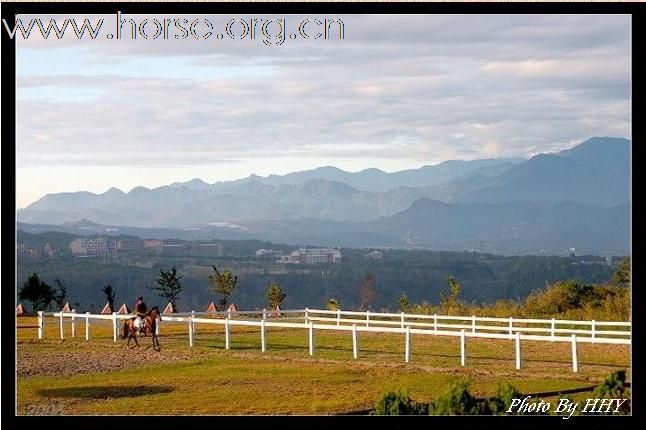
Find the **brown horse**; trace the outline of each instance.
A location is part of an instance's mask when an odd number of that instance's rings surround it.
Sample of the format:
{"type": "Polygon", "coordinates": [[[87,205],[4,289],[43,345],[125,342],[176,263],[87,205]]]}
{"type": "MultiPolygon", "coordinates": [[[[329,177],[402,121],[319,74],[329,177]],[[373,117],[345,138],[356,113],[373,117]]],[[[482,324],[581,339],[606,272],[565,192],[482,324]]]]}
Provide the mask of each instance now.
{"type": "MultiPolygon", "coordinates": [[[[161,318],[159,308],[155,306],[148,311],[142,319],[143,321],[143,336],[152,336],[152,342],[153,348],[157,351],[161,350],[160,349],[159,341],[156,333],[157,321],[157,317],[161,322],[161,318]]],[[[136,317],[132,317],[124,322],[123,331],[123,339],[128,339],[126,346],[130,347],[131,340],[134,340],[137,347],[141,347],[140,346],[137,340],[137,336],[138,330],[134,323],[136,317]]]]}

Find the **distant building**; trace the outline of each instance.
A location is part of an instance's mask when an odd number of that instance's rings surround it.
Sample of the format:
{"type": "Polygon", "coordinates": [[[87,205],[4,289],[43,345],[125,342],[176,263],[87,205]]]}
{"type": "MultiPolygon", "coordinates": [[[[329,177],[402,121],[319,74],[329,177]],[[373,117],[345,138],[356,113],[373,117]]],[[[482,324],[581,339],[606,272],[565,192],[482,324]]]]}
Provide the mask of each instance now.
{"type": "Polygon", "coordinates": [[[287,264],[308,264],[331,263],[341,263],[341,254],[338,249],[330,248],[311,248],[309,249],[300,249],[292,252],[286,256],[282,256],[279,262],[287,264]]]}
{"type": "Polygon", "coordinates": [[[144,247],[144,242],[139,239],[119,239],[116,243],[116,247],[117,251],[121,252],[134,251],[142,250],[144,247]]]}
{"type": "Polygon", "coordinates": [[[383,253],[383,252],[378,250],[374,250],[364,255],[365,258],[374,259],[383,259],[384,254],[383,253]]]}
{"type": "Polygon", "coordinates": [[[259,249],[255,251],[255,255],[259,257],[264,257],[281,258],[283,255],[282,251],[279,251],[271,249],[268,250],[264,249],[259,249]]]}
{"type": "Polygon", "coordinates": [[[51,244],[47,243],[41,247],[40,246],[26,245],[23,243],[17,243],[16,248],[17,254],[21,257],[26,257],[34,259],[47,258],[51,258],[55,256],[57,250],[51,244]]]}
{"type": "Polygon", "coordinates": [[[116,253],[116,241],[103,237],[99,237],[95,238],[77,238],[72,241],[69,246],[73,256],[80,257],[113,257],[116,253]]]}
{"type": "Polygon", "coordinates": [[[161,253],[162,251],[163,240],[151,239],[146,239],[143,241],[144,247],[144,249],[150,252],[157,253],[161,253]]]}
{"type": "Polygon", "coordinates": [[[189,248],[187,243],[182,242],[174,240],[163,240],[161,248],[161,253],[166,256],[174,256],[178,257],[183,256],[189,256],[189,248]]]}

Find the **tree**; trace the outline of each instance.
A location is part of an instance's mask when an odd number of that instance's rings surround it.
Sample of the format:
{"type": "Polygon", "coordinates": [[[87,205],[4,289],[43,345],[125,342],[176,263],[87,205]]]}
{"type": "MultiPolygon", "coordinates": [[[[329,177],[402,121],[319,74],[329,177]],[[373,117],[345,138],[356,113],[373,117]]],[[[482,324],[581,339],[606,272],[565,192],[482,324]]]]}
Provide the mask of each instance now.
{"type": "Polygon", "coordinates": [[[619,284],[627,284],[631,282],[631,261],[630,257],[625,257],[627,258],[622,259],[616,271],[613,275],[612,279],[614,283],[619,284]]]}
{"type": "Polygon", "coordinates": [[[105,294],[106,300],[110,309],[110,312],[114,312],[114,303],[116,294],[113,290],[112,285],[108,285],[101,290],[105,294]]]}
{"type": "Polygon", "coordinates": [[[266,293],[266,298],[269,305],[270,309],[274,309],[278,307],[283,301],[287,297],[283,289],[278,282],[271,282],[268,287],[266,293]]]}
{"type": "Polygon", "coordinates": [[[67,297],[67,291],[65,287],[64,287],[59,279],[55,279],[55,283],[58,287],[58,292],[56,292],[53,299],[59,308],[61,308],[64,306],[65,300],[67,297]]]}
{"type": "Polygon", "coordinates": [[[362,311],[368,310],[370,306],[374,301],[377,295],[376,291],[374,287],[376,280],[376,276],[373,274],[369,274],[365,276],[359,291],[359,301],[360,303],[359,310],[362,311]]]}
{"type": "Polygon", "coordinates": [[[412,304],[409,299],[406,293],[402,293],[399,299],[399,308],[401,312],[407,312],[411,310],[412,304]]]}
{"type": "Polygon", "coordinates": [[[339,309],[340,307],[340,301],[336,298],[330,298],[326,304],[326,309],[335,311],[339,309]]]}
{"type": "Polygon", "coordinates": [[[213,275],[209,275],[209,280],[212,290],[221,296],[219,302],[221,306],[226,307],[228,298],[234,291],[238,283],[238,277],[233,275],[233,274],[230,270],[226,269],[222,272],[219,271],[216,266],[212,266],[214,273],[213,275]]]}
{"type": "Polygon", "coordinates": [[[441,308],[446,310],[447,316],[452,312],[450,311],[459,309],[459,298],[461,291],[461,285],[453,276],[449,275],[447,278],[449,289],[449,294],[441,293],[440,296],[441,296],[440,300],[441,308]]]}
{"type": "Polygon", "coordinates": [[[159,296],[164,298],[172,304],[173,309],[177,309],[176,302],[182,289],[181,281],[182,276],[177,277],[177,272],[175,266],[169,271],[160,270],[160,274],[156,280],[158,286],[149,287],[149,288],[157,291],[159,296]]]}
{"type": "Polygon", "coordinates": [[[55,298],[56,290],[38,277],[37,273],[33,273],[23,285],[18,295],[20,300],[27,300],[31,302],[32,306],[32,314],[39,310],[43,310],[47,309],[55,298]]]}

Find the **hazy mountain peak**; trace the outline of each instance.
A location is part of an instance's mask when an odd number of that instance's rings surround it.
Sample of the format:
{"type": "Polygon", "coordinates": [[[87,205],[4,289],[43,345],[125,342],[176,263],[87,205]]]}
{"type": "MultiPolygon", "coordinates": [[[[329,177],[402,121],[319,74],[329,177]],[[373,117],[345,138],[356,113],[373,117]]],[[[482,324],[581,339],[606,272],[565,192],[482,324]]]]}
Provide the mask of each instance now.
{"type": "Polygon", "coordinates": [[[334,166],[330,166],[328,165],[326,166],[322,166],[315,169],[314,170],[314,171],[319,172],[339,172],[348,173],[343,170],[334,166]]]}
{"type": "Polygon", "coordinates": [[[558,154],[565,157],[591,160],[592,159],[601,160],[607,157],[614,157],[618,156],[628,157],[630,148],[630,140],[624,138],[604,137],[593,137],[569,149],[561,151],[558,154]]]}
{"type": "Polygon", "coordinates": [[[328,193],[357,193],[360,191],[355,188],[343,182],[320,179],[312,179],[300,185],[299,190],[302,192],[319,193],[323,192],[328,193]]]}
{"type": "Polygon", "coordinates": [[[111,187],[111,188],[102,194],[100,194],[104,196],[117,195],[124,195],[125,193],[121,190],[115,187],[111,187]]]}
{"type": "Polygon", "coordinates": [[[130,190],[128,194],[140,194],[142,193],[151,191],[152,190],[148,188],[143,186],[136,186],[130,190]]]}
{"type": "Polygon", "coordinates": [[[377,168],[368,168],[359,172],[359,173],[374,174],[386,174],[388,173],[384,171],[377,168]]]}

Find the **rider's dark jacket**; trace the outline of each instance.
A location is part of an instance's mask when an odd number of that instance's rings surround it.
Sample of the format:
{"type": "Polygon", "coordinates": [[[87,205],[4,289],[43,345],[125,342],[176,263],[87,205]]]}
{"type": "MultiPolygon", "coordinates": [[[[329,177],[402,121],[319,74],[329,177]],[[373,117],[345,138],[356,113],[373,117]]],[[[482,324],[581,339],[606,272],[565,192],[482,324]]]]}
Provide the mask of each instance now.
{"type": "Polygon", "coordinates": [[[145,314],[147,310],[146,304],[142,301],[138,301],[135,305],[135,313],[140,316],[146,315],[145,314]]]}

